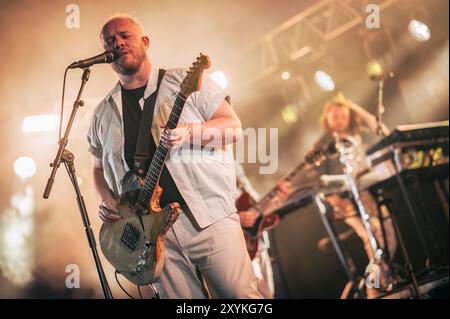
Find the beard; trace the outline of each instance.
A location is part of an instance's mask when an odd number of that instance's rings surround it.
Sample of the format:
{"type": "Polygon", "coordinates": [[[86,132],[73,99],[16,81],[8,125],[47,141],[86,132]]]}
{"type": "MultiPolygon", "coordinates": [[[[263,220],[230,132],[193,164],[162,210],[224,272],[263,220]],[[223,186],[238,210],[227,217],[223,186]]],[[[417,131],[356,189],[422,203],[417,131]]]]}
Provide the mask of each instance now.
{"type": "Polygon", "coordinates": [[[112,66],[113,70],[119,74],[129,76],[137,73],[141,68],[146,56],[145,50],[141,48],[139,51],[138,56],[133,53],[128,54],[134,58],[131,60],[126,62],[122,61],[122,57],[121,57],[116,61],[112,64],[112,66]]]}

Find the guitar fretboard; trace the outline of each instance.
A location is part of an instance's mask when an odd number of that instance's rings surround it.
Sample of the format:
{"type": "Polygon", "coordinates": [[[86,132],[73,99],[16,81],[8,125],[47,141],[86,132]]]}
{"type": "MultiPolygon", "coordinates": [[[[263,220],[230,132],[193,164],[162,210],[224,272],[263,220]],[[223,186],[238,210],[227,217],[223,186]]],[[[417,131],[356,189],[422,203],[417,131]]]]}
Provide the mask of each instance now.
{"type": "MultiPolygon", "coordinates": [[[[306,159],[298,165],[285,177],[281,180],[287,182],[291,182],[297,175],[300,171],[304,169],[305,166],[315,161],[316,158],[324,155],[325,151],[323,150],[318,150],[314,152],[314,155],[310,159],[306,159]]],[[[268,193],[254,206],[257,210],[265,215],[271,212],[266,210],[267,209],[276,195],[278,191],[278,185],[268,193]]]]}
{"type": "MultiPolygon", "coordinates": [[[[146,177],[139,194],[136,203],[136,208],[144,212],[149,206],[150,200],[152,196],[160,176],[168,153],[168,149],[162,145],[161,140],[160,140],[148,170],[146,177]]],[[[186,99],[180,94],[178,94],[174,103],[165,128],[171,129],[175,129],[177,127],[186,99]]]]}

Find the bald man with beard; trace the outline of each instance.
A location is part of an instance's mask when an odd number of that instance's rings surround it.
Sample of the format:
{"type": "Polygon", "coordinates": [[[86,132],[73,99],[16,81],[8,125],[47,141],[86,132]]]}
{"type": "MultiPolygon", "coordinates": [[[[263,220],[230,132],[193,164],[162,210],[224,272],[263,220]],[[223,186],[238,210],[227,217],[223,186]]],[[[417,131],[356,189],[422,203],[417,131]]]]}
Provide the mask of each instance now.
{"type": "Polygon", "coordinates": [[[182,212],[165,236],[165,264],[161,277],[155,282],[162,298],[262,298],[257,290],[255,278],[234,202],[234,195],[236,190],[234,162],[223,159],[232,156],[232,146],[240,137],[242,125],[230,105],[230,96],[208,77],[204,75],[200,92],[194,93],[187,99],[177,129],[163,131],[173,104],[170,100],[179,93],[181,83],[186,75],[186,69],[171,69],[164,72],[158,89],[158,76],[162,74],[153,64],[147,52],[150,47],[150,39],[145,35],[139,22],[130,16],[121,14],[108,19],[101,30],[100,39],[105,50],[116,50],[120,57],[109,65],[118,76],[119,82],[97,107],[94,113],[88,135],[89,149],[94,158],[93,173],[94,185],[101,202],[99,216],[103,222],[112,223],[121,218],[117,213],[117,205],[122,192],[121,182],[126,172],[133,168],[134,154],[140,119],[145,101],[153,94],[157,94],[151,125],[150,158],[152,157],[160,140],[168,150],[174,150],[186,144],[192,146],[192,152],[200,150],[207,144],[211,147],[211,139],[195,138],[191,132],[203,132],[212,128],[225,136],[225,130],[233,132],[233,136],[217,140],[210,156],[202,153],[201,162],[183,161],[175,163],[169,156],[160,177],[160,184],[164,191],[160,201],[161,207],[173,202],[179,202],[182,212]]]}

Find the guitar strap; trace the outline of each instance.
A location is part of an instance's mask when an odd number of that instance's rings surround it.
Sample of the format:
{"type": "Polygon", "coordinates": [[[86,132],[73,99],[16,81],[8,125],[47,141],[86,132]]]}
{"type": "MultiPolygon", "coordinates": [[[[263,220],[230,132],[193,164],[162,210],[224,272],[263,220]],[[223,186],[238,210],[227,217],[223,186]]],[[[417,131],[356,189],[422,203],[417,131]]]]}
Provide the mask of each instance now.
{"type": "Polygon", "coordinates": [[[149,157],[149,153],[151,133],[151,124],[152,120],[159,88],[166,70],[162,69],[159,69],[157,85],[156,90],[144,101],[144,105],[142,115],[140,121],[138,134],[134,158],[134,167],[136,174],[140,177],[145,177],[146,173],[146,169],[149,157]]]}

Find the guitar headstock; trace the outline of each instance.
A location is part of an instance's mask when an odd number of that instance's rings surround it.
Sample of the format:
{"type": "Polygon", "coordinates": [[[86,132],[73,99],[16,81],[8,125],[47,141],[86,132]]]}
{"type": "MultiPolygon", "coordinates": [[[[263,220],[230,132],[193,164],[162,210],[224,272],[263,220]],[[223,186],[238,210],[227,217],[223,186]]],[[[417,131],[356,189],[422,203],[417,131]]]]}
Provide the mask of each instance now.
{"type": "Polygon", "coordinates": [[[187,98],[191,94],[195,92],[200,90],[202,81],[203,71],[209,68],[211,64],[211,59],[206,55],[201,54],[192,65],[189,69],[185,78],[180,86],[180,94],[187,98]]]}

